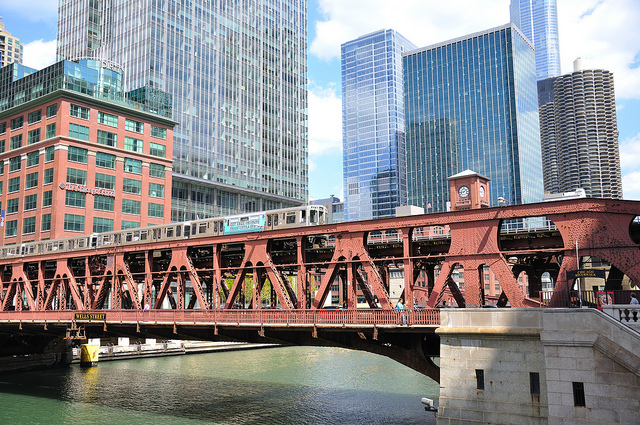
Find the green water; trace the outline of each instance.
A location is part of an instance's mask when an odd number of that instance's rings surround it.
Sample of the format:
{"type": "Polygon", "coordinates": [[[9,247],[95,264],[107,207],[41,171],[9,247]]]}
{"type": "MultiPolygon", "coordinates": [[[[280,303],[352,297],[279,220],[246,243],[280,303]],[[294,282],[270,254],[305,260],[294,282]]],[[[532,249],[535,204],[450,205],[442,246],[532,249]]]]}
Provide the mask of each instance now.
{"type": "Polygon", "coordinates": [[[299,347],[278,348],[106,362],[101,363],[95,368],[84,369],[75,365],[71,368],[0,376],[0,424],[262,424],[436,424],[433,413],[425,412],[420,403],[421,396],[437,397],[439,389],[435,382],[389,359],[371,354],[335,348],[299,347]]]}

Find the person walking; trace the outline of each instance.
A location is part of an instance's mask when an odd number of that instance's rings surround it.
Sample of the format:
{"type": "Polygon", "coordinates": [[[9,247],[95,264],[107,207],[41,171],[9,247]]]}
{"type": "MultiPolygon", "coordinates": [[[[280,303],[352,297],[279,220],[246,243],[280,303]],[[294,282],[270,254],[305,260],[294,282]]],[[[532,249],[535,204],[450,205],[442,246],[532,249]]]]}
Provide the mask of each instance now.
{"type": "Polygon", "coordinates": [[[404,309],[403,298],[399,298],[399,299],[396,305],[397,315],[397,325],[406,325],[406,322],[404,314],[404,309]]]}
{"type": "Polygon", "coordinates": [[[637,298],[635,293],[631,293],[631,299],[630,304],[635,305],[636,305],[640,304],[639,300],[637,298]]]}

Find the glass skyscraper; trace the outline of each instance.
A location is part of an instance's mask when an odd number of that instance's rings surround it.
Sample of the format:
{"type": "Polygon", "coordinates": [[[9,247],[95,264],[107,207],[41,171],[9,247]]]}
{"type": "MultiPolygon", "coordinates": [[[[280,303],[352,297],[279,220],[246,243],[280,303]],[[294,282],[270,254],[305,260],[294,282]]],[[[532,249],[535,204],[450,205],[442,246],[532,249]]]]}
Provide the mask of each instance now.
{"type": "Polygon", "coordinates": [[[396,207],[406,202],[406,182],[402,70],[402,53],[417,47],[393,30],[380,30],[341,45],[342,101],[343,165],[344,193],[344,221],[369,219],[394,215],[396,207]]]}
{"type": "Polygon", "coordinates": [[[510,19],[534,45],[536,62],[536,75],[537,81],[561,75],[559,44],[557,13],[557,0],[511,0],[510,7],[510,19]]]}
{"type": "Polygon", "coordinates": [[[184,220],[306,204],[308,195],[307,74],[307,27],[306,0],[187,1],[61,0],[59,4],[58,45],[57,54],[61,58],[91,57],[113,62],[124,69],[126,90],[145,86],[169,92],[173,100],[173,119],[180,123],[174,130],[172,220],[184,220]]]}
{"type": "Polygon", "coordinates": [[[502,26],[408,52],[403,56],[404,86],[407,150],[408,203],[432,212],[446,211],[446,204],[449,200],[448,177],[468,169],[490,178],[490,202],[496,206],[498,197],[504,197],[512,204],[538,202],[543,200],[543,185],[535,71],[535,59],[533,46],[512,23],[502,26]]]}

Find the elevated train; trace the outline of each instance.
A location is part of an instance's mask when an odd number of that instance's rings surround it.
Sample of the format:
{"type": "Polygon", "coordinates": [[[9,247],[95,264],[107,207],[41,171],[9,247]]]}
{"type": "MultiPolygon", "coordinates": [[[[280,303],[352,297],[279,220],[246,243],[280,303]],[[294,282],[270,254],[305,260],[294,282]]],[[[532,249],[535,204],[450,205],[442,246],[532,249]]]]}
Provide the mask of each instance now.
{"type": "Polygon", "coordinates": [[[222,217],[205,219],[107,232],[60,239],[30,242],[14,245],[5,246],[0,248],[0,259],[11,258],[107,247],[144,244],[154,242],[227,235],[301,227],[322,225],[327,223],[328,214],[325,206],[313,205],[304,206],[222,217]]]}

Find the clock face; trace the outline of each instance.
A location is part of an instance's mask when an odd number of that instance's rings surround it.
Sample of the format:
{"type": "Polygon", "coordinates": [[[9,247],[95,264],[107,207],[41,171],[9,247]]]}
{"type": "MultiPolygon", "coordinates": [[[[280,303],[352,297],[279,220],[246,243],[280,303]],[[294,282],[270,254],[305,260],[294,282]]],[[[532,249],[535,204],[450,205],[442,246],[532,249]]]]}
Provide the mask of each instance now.
{"type": "Polygon", "coordinates": [[[481,198],[484,198],[485,194],[485,190],[484,186],[480,186],[479,191],[479,195],[480,193],[481,198]]]}
{"type": "Polygon", "coordinates": [[[461,186],[458,191],[459,196],[462,198],[466,198],[469,194],[469,188],[466,186],[461,186]]]}

